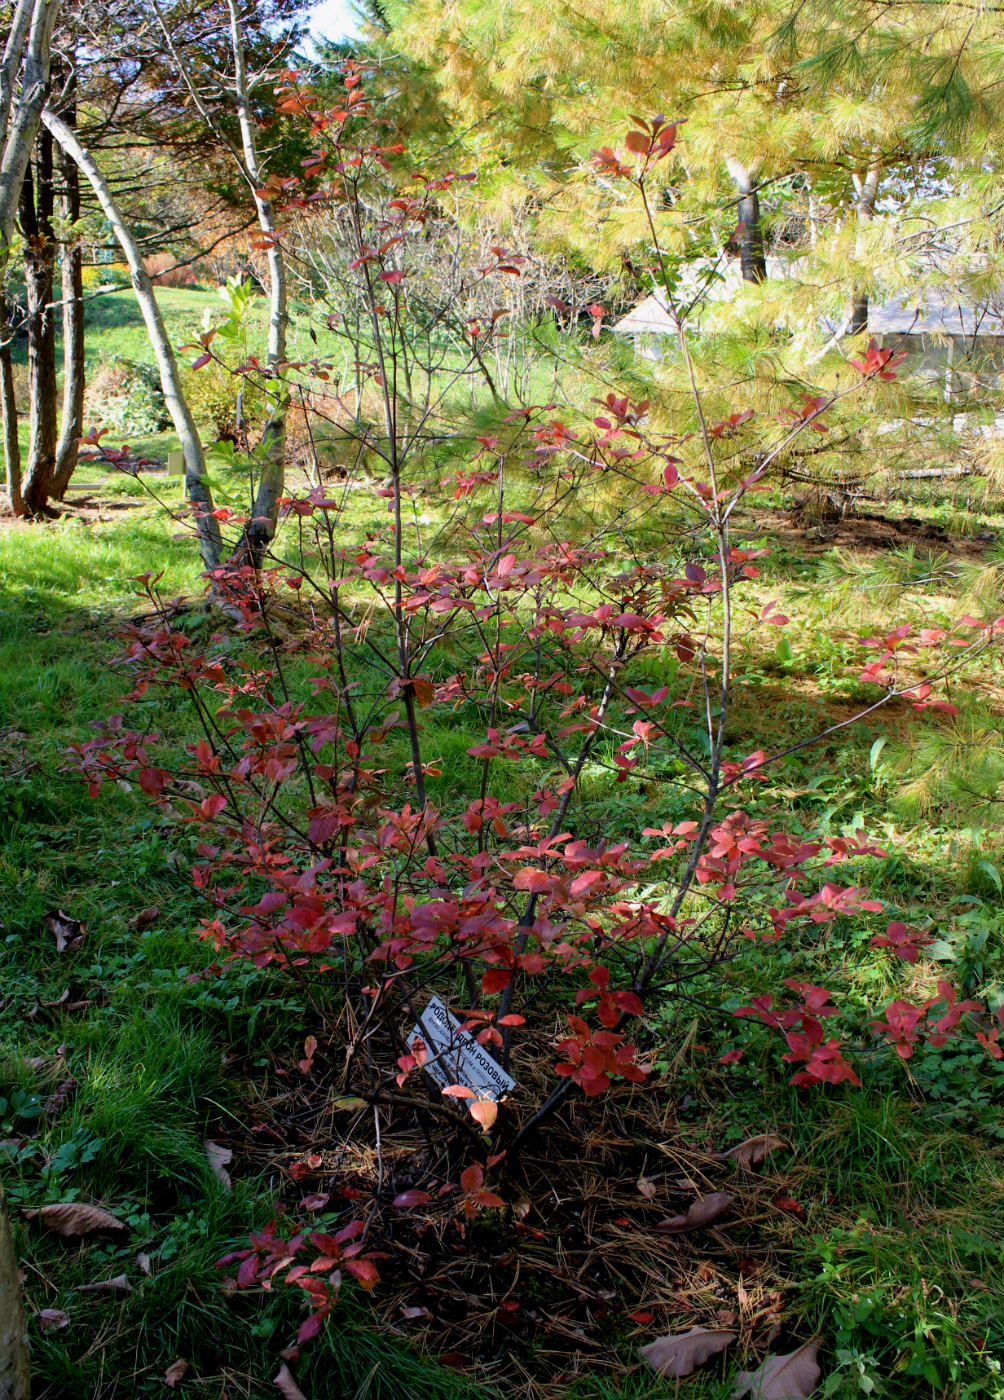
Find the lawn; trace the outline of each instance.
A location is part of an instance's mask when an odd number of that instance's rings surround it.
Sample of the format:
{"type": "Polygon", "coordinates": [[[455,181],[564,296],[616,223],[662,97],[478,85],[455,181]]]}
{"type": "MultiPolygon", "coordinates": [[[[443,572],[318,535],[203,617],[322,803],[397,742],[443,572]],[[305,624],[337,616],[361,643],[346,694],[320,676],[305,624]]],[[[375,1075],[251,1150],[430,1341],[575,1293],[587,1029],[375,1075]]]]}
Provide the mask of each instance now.
{"type": "MultiPolygon", "coordinates": [[[[0,877],[4,978],[0,1017],[0,1160],[25,1273],[38,1397],[160,1395],[170,1366],[187,1362],[180,1393],[262,1397],[299,1320],[294,1290],[226,1295],[216,1261],[301,1194],[286,1171],[292,1158],[345,1140],[326,1085],[297,1089],[289,1075],[316,1014],[295,984],[246,965],[202,979],[212,954],[193,932],[202,911],[187,875],[193,840],[132,790],[106,789],[93,801],[66,768],[65,749],[120,704],[126,681],[112,664],[117,626],[141,608],[128,579],[163,569],[165,595],[199,592],[197,561],[171,521],[127,493],[105,519],[9,528],[0,537],[0,744],[5,760],[0,877]],[[61,1241],[24,1217],[24,1209],[74,1199],[111,1209],[127,1228],[114,1236],[61,1241]],[[205,1142],[230,1148],[230,1191],[212,1172],[205,1142]],[[51,919],[60,910],[73,923],[71,945],[58,952],[51,919]],[[45,1331],[44,1309],[68,1319],[45,1331]]],[[[389,1400],[505,1395],[641,1400],[675,1392],[639,1367],[638,1345],[693,1323],[738,1328],[762,1350],[822,1337],[825,1395],[974,1400],[1004,1395],[1004,1224],[1001,1216],[1004,1071],[969,1048],[863,1059],[863,1087],[796,1091],[763,1029],[727,1014],[752,993],[777,985],[774,955],[753,945],[716,980],[646,1017],[658,1073],[651,1096],[617,1090],[607,1118],[588,1119],[573,1102],[507,1199],[526,1191],[530,1217],[495,1211],[472,1232],[472,1258],[456,1257],[442,1286],[423,1281],[398,1254],[370,1301],[347,1289],[331,1324],[294,1365],[303,1394],[389,1400]],[[692,1240],[649,1233],[679,1195],[678,1177],[699,1174],[705,1188],[730,1191],[737,1218],[692,1240]],[[785,1144],[753,1173],[712,1155],[762,1132],[785,1144]],[[744,1047],[739,1065],[719,1066],[721,1053],[744,1047]],[[568,1196],[570,1160],[584,1195],[568,1196]]],[[[993,807],[916,768],[923,733],[902,715],[841,730],[785,761],[756,793],[753,815],[783,809],[836,836],[864,825],[890,855],[857,862],[853,878],[905,922],[929,924],[939,940],[914,967],[869,946],[883,919],[840,918],[818,946],[796,941],[779,954],[785,975],[835,986],[860,1013],[949,972],[967,994],[994,999],[1004,977],[1004,845],[993,807]]],[[[859,691],[841,661],[845,638],[908,616],[932,626],[999,595],[1004,552],[974,535],[1004,529],[999,503],[967,512],[935,491],[887,510],[919,524],[896,548],[855,548],[853,520],[836,542],[806,539],[768,499],[740,530],[772,548],[755,591],[800,619],[785,643],[753,633],[737,661],[736,745],[771,749],[843,716],[859,691]]],[[[611,833],[675,815],[659,782],[628,796],[601,767],[589,773],[591,821],[611,833]]],[[[1002,706],[997,676],[987,670],[968,678],[972,700],[957,723],[983,723],[982,751],[990,763],[1002,706]]],[[[448,803],[474,732],[446,713],[434,720],[444,761],[433,799],[448,803]]],[[[175,751],[197,735],[183,695],[158,698],[149,719],[175,751]]],[[[701,1400],[728,1395],[743,1355],[704,1369],[680,1391],[701,1400]]],[[[365,495],[342,527],[371,532],[382,506],[365,495]]],[[[677,664],[667,650],[652,665],[664,680],[677,664]]]]}

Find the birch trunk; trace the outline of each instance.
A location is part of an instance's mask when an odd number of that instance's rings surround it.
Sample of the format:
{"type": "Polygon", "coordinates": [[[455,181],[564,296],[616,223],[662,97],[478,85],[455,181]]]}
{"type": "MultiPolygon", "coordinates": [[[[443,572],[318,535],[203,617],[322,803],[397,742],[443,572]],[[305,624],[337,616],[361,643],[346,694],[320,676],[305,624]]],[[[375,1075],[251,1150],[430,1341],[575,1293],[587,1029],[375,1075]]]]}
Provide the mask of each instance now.
{"type": "Polygon", "coordinates": [[[19,32],[23,43],[24,27],[27,23],[19,3],[5,53],[3,82],[5,89],[0,95],[0,102],[7,102],[7,112],[0,107],[0,131],[4,138],[0,162],[0,273],[6,266],[26,169],[38,130],[48,86],[51,36],[60,0],[32,0],[27,49],[21,65],[21,43],[16,40],[19,32]],[[21,91],[11,122],[9,113],[13,103],[13,89],[19,63],[21,67],[21,91]],[[9,75],[9,95],[5,94],[9,75]]]}
{"type": "Polygon", "coordinates": [[[32,0],[17,0],[9,32],[5,43],[3,58],[0,64],[0,153],[5,149],[14,91],[26,35],[32,12],[32,0]]]}
{"type": "Polygon", "coordinates": [[[222,544],[218,521],[212,515],[213,505],[200,437],[183,392],[174,353],[161,316],[150,278],[146,272],[136,243],[96,163],[67,124],[47,110],[42,113],[42,121],[58,143],[72,158],[89,181],[122,250],[130,270],[132,284],[157,364],[166,405],[179,438],[184,456],[187,493],[194,507],[202,559],[207,569],[215,569],[221,562],[222,544]]]}
{"type": "MultiPolygon", "coordinates": [[[[85,356],[82,252],[75,226],[80,217],[79,168],[66,151],[60,148],[59,172],[62,189],[62,217],[69,230],[65,237],[61,257],[61,285],[63,328],[63,405],[52,495],[62,501],[77,464],[79,439],[82,435],[85,385],[85,356]]],[[[72,74],[67,84],[63,115],[69,128],[76,125],[76,81],[72,74]]]]}
{"type": "Polygon", "coordinates": [[[286,333],[288,321],[286,275],[282,250],[276,239],[277,232],[271,202],[257,193],[263,182],[249,97],[244,39],[236,0],[228,0],[238,116],[246,178],[251,186],[260,229],[270,244],[267,253],[270,298],[267,361],[271,377],[268,386],[269,417],[261,445],[263,460],[251,518],[246,529],[244,547],[237,551],[237,559],[244,553],[252,567],[259,568],[276,530],[279,502],[284,486],[287,414],[289,395],[281,377],[286,355],[286,333]]]}
{"type": "MultiPolygon", "coordinates": [[[[48,84],[51,36],[60,0],[16,0],[0,68],[0,282],[7,265],[25,174],[38,130],[48,84]],[[14,94],[19,72],[21,76],[21,93],[15,106],[14,94]]],[[[4,453],[8,496],[12,507],[19,515],[23,510],[20,489],[21,466],[6,315],[0,313],[0,404],[2,408],[4,453]]]]}

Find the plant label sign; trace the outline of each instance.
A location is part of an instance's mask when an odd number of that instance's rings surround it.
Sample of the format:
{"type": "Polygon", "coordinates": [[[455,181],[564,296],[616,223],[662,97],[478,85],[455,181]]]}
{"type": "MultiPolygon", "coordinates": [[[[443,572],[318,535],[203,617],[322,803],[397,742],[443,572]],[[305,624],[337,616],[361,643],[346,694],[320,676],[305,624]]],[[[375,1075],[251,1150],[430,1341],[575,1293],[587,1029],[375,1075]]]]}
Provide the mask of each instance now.
{"type": "Polygon", "coordinates": [[[478,1099],[497,1101],[516,1086],[516,1082],[459,1023],[438,997],[433,996],[408,1038],[409,1049],[414,1053],[417,1041],[422,1040],[428,1053],[423,1068],[441,1087],[459,1084],[471,1090],[478,1099]]]}

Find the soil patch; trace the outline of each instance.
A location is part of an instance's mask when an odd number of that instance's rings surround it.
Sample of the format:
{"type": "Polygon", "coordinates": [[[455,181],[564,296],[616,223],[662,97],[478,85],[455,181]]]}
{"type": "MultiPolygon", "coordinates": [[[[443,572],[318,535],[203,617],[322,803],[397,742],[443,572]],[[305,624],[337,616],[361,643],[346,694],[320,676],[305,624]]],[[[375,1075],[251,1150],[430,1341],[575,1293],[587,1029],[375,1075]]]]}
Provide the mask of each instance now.
{"type": "Polygon", "coordinates": [[[897,518],[869,513],[850,513],[842,518],[822,519],[809,518],[797,510],[759,507],[751,517],[751,523],[780,542],[814,556],[838,548],[861,551],[891,551],[913,547],[919,550],[946,553],[962,558],[980,558],[995,538],[993,532],[987,530],[982,537],[956,537],[937,524],[912,516],[897,518]]]}

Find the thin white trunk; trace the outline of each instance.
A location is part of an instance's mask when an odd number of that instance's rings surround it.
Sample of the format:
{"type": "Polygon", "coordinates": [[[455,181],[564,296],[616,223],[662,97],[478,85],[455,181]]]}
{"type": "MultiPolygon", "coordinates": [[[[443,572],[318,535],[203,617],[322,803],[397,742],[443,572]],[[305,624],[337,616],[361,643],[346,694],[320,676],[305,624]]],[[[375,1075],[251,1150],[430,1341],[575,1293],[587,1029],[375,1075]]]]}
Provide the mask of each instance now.
{"type": "Polygon", "coordinates": [[[251,186],[260,229],[270,245],[267,251],[269,274],[270,307],[267,357],[271,376],[268,387],[269,417],[263,440],[265,458],[254,504],[248,536],[253,562],[260,565],[261,556],[275,532],[279,501],[284,487],[288,393],[281,379],[282,367],[286,357],[286,333],[288,321],[286,274],[282,249],[276,238],[277,232],[271,202],[259,195],[262,179],[249,97],[244,39],[236,0],[228,0],[239,124],[246,176],[251,186]]]}
{"type": "Polygon", "coordinates": [[[236,0],[228,0],[231,42],[234,64],[236,97],[241,146],[238,150],[218,125],[188,73],[176,49],[167,22],[154,0],[154,7],[164,37],[196,109],[224,147],[229,150],[252,193],[259,227],[269,242],[268,254],[270,305],[267,363],[271,373],[267,389],[269,419],[263,436],[264,462],[244,542],[237,553],[258,567],[275,532],[279,501],[284,485],[286,446],[286,425],[289,396],[280,376],[286,353],[286,331],[288,323],[286,271],[270,201],[257,194],[263,183],[248,90],[245,43],[236,0]]]}
{"type": "MultiPolygon", "coordinates": [[[[21,71],[21,91],[15,106],[12,95],[14,77],[11,77],[11,96],[8,100],[13,106],[13,121],[8,117],[4,123],[4,139],[0,164],[0,272],[6,266],[26,169],[39,124],[48,86],[51,35],[61,0],[33,0],[28,42],[21,71]]],[[[20,56],[19,45],[14,54],[5,54],[5,76],[8,62],[20,56]]],[[[23,23],[23,16],[16,12],[15,23],[23,23]]],[[[16,62],[11,74],[17,72],[16,62]]]]}
{"type": "Polygon", "coordinates": [[[18,0],[5,46],[0,73],[0,150],[2,150],[6,141],[14,90],[29,22],[32,14],[32,0],[18,0]]]}
{"type": "Polygon", "coordinates": [[[204,454],[198,431],[184,396],[174,353],[161,316],[150,278],[146,272],[136,243],[97,165],[69,126],[46,109],[41,119],[62,148],[69,154],[89,181],[122,250],[130,270],[133,288],[146,326],[148,337],[156,359],[166,406],[180,440],[185,462],[187,494],[195,509],[201,555],[208,570],[216,568],[221,561],[222,545],[218,521],[212,516],[213,502],[206,474],[204,454]]]}

